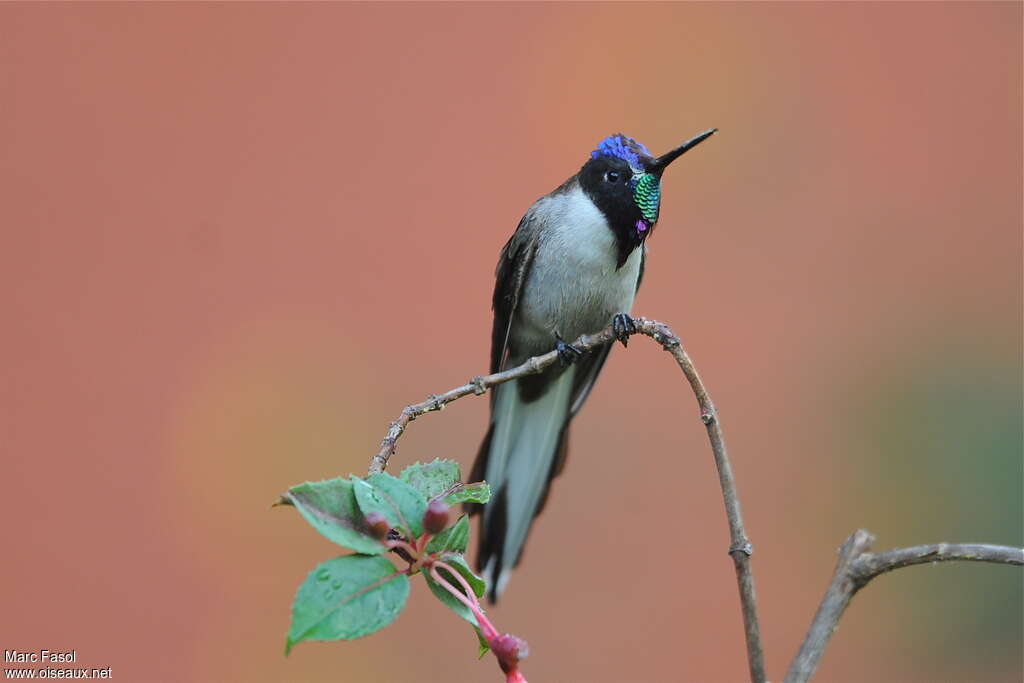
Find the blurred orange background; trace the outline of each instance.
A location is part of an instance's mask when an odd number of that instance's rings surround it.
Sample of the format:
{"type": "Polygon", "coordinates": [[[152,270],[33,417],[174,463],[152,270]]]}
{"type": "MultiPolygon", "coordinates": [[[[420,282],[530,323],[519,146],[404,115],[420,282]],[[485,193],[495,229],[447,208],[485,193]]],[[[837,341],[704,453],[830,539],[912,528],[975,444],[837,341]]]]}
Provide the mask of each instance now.
{"type": "MultiPolygon", "coordinates": [[[[683,337],[720,409],[751,536],[769,675],[780,680],[830,579],[837,545],[860,525],[878,535],[878,549],[946,540],[1022,544],[1022,4],[865,4],[306,4],[3,4],[0,8],[0,273],[4,311],[2,412],[4,550],[0,642],[5,649],[76,648],[81,666],[111,667],[114,679],[134,681],[493,681],[501,678],[492,659],[476,660],[473,634],[418,585],[395,626],[357,642],[303,644],[283,657],[291,599],[310,568],[339,552],[290,510],[268,508],[282,490],[304,480],[361,472],[399,409],[487,369],[493,263],[529,203],[575,172],[601,137],[621,130],[661,153],[708,126],[722,131],[666,174],[663,211],[634,313],[665,320],[683,337]]],[[[646,340],[613,357],[573,430],[573,452],[494,621],[533,646],[524,670],[531,681],[738,681],[747,676],[739,611],[719,488],[694,400],[670,360],[646,340]]],[[[855,599],[822,663],[822,681],[1021,681],[1022,574],[1009,566],[947,565],[911,568],[880,578],[855,599]]],[[[411,426],[393,465],[442,456],[470,465],[486,422],[486,400],[468,398],[411,426]]]]}

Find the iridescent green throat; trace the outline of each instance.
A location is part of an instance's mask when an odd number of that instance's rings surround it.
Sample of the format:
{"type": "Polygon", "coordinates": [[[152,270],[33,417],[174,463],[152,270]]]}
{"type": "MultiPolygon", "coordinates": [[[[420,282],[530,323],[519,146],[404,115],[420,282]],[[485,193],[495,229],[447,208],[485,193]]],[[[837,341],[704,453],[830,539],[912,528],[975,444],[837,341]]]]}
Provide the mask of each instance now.
{"type": "Polygon", "coordinates": [[[643,173],[636,180],[634,191],[634,199],[643,217],[648,223],[653,225],[657,220],[659,212],[660,198],[660,179],[653,174],[643,173]]]}

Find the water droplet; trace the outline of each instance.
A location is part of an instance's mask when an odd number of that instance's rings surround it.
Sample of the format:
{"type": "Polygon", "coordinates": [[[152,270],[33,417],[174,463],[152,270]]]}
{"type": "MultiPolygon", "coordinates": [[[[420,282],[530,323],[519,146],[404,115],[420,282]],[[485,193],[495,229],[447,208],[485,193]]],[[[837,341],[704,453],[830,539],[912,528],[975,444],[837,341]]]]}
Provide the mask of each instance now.
{"type": "Polygon", "coordinates": [[[342,583],[340,580],[336,580],[331,583],[333,589],[336,590],[340,589],[342,585],[342,583]]]}
{"type": "Polygon", "coordinates": [[[327,569],[321,569],[317,574],[317,579],[321,581],[327,581],[330,577],[330,571],[327,569]]]}

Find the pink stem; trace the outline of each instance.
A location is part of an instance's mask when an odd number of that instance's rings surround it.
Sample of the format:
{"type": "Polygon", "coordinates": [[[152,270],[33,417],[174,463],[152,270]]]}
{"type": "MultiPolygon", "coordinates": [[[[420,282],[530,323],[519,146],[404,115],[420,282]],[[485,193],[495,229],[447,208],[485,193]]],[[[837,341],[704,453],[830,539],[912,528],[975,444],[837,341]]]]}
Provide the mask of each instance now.
{"type": "Polygon", "coordinates": [[[484,614],[472,588],[460,573],[448,564],[436,559],[432,564],[430,571],[433,578],[470,609],[476,618],[483,634],[488,643],[500,635],[497,630],[484,614]],[[437,568],[443,568],[458,580],[465,591],[465,595],[459,591],[439,574],[437,568]]]}
{"type": "Polygon", "coordinates": [[[424,551],[427,544],[432,535],[428,532],[424,531],[417,545],[420,555],[424,551]]]}
{"type": "MultiPolygon", "coordinates": [[[[488,644],[493,646],[494,640],[498,638],[499,634],[497,630],[484,614],[472,588],[461,574],[447,563],[436,559],[430,563],[429,571],[434,580],[442,586],[461,602],[469,608],[476,618],[479,626],[488,644]],[[465,594],[456,589],[452,584],[441,576],[438,569],[442,568],[457,579],[465,591],[465,594]]],[[[506,673],[506,683],[529,683],[514,663],[506,673]]]]}

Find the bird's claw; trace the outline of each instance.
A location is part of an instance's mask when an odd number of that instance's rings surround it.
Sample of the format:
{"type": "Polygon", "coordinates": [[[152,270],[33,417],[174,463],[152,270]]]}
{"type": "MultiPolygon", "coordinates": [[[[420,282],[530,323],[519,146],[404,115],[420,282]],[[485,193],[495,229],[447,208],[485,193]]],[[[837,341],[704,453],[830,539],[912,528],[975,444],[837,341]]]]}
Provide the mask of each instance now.
{"type": "Polygon", "coordinates": [[[571,344],[564,341],[561,336],[556,334],[556,350],[558,354],[559,362],[561,367],[566,367],[570,365],[582,356],[584,352],[571,344]]]}
{"type": "Polygon", "coordinates": [[[637,332],[637,328],[634,320],[626,313],[620,313],[613,316],[612,323],[613,334],[616,339],[621,342],[624,347],[627,347],[629,337],[637,332]]]}

